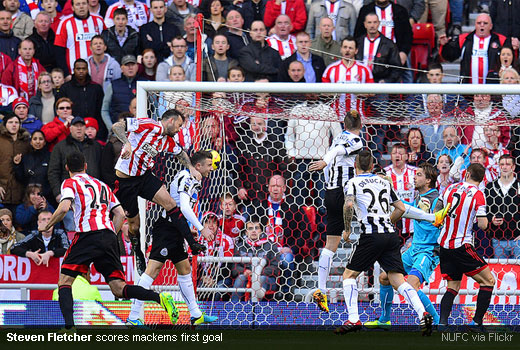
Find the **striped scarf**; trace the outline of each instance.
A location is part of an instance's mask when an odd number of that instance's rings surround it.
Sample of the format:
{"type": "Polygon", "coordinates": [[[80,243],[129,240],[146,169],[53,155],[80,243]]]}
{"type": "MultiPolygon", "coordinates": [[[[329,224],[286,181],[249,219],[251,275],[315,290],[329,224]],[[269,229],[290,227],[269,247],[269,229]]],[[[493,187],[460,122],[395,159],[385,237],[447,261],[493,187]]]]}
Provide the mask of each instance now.
{"type": "Polygon", "coordinates": [[[26,65],[20,55],[16,61],[17,68],[18,74],[18,82],[19,86],[18,89],[20,96],[24,97],[28,100],[37,93],[37,85],[36,81],[39,71],[37,61],[33,58],[31,62],[31,69],[29,74],[29,69],[26,65]]]}

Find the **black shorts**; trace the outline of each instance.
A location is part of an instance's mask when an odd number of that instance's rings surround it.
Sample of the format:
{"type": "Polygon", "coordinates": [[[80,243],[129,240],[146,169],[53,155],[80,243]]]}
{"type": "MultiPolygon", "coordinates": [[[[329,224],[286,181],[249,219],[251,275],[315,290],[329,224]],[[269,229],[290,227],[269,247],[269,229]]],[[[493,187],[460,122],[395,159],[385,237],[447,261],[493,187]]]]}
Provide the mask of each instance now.
{"type": "Polygon", "coordinates": [[[188,258],[184,243],[184,238],[179,230],[171,223],[166,219],[160,217],[154,224],[152,230],[152,246],[150,256],[149,258],[163,263],[169,260],[174,264],[188,258]]]}
{"type": "Polygon", "coordinates": [[[488,266],[481,255],[479,254],[471,244],[465,244],[460,247],[455,249],[448,249],[441,247],[439,255],[440,261],[440,268],[442,276],[445,280],[461,281],[463,274],[471,277],[483,270],[488,266]]]}
{"type": "Polygon", "coordinates": [[[116,234],[107,228],[102,230],[86,232],[77,232],[74,237],[71,244],[66,253],[61,268],[61,273],[73,277],[83,273],[87,273],[90,264],[93,263],[96,270],[101,273],[107,282],[117,279],[126,280],[120,258],[120,252],[116,234]]]}
{"type": "Polygon", "coordinates": [[[406,274],[402,262],[400,248],[400,240],[397,234],[361,234],[359,241],[355,244],[351,253],[346,267],[350,270],[359,272],[366,271],[373,266],[376,261],[380,264],[381,268],[386,272],[394,272],[406,274]]]}
{"type": "Polygon", "coordinates": [[[151,201],[155,195],[163,185],[161,181],[152,174],[151,170],[147,170],[143,175],[126,178],[116,177],[114,193],[120,202],[126,213],[127,217],[132,218],[136,216],[139,212],[138,201],[138,196],[151,201]]]}
{"type": "Polygon", "coordinates": [[[326,190],[325,194],[324,203],[327,211],[327,215],[326,236],[341,236],[344,229],[345,229],[344,224],[343,214],[344,198],[343,188],[338,188],[334,189],[330,189],[326,190]]]}

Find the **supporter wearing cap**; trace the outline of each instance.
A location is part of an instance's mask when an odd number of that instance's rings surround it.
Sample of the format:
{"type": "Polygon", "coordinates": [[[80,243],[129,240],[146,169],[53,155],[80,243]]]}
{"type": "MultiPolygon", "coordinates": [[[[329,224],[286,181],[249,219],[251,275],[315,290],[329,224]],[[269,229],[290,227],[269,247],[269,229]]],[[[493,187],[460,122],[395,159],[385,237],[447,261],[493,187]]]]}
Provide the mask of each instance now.
{"type": "Polygon", "coordinates": [[[112,123],[116,121],[119,113],[128,111],[131,100],[135,97],[136,91],[136,84],[138,80],[144,80],[146,79],[138,75],[138,69],[137,60],[134,55],[125,55],[121,61],[121,68],[122,74],[121,78],[114,80],[106,88],[101,111],[102,117],[105,124],[108,129],[112,128],[112,123]]]}
{"type": "MultiPolygon", "coordinates": [[[[98,134],[99,129],[99,125],[96,119],[89,117],[84,119],[85,124],[86,128],[86,135],[89,139],[94,140],[96,140],[97,132],[98,134]]],[[[103,146],[107,143],[100,140],[97,140],[100,144],[101,145],[103,146]]]]}
{"type": "Polygon", "coordinates": [[[15,115],[20,119],[21,127],[27,130],[31,134],[36,130],[42,129],[42,122],[33,115],[29,115],[29,105],[27,101],[24,97],[18,97],[13,101],[12,108],[15,115]]]}

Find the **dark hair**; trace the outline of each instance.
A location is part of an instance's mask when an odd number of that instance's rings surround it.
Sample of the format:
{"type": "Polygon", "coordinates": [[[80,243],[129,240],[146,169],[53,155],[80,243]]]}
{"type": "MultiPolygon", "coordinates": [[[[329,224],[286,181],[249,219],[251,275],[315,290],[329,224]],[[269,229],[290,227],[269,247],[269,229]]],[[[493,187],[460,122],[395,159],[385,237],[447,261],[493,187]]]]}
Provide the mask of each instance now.
{"type": "Polygon", "coordinates": [[[117,115],[117,119],[118,121],[125,120],[128,118],[131,118],[135,117],[131,114],[133,113],[127,112],[121,112],[117,115]]]}
{"type": "Polygon", "coordinates": [[[356,165],[360,170],[365,171],[370,171],[373,165],[374,161],[372,154],[369,150],[361,150],[356,157],[356,165]]]}
{"type": "Polygon", "coordinates": [[[347,130],[360,130],[362,126],[361,121],[361,119],[358,111],[354,110],[349,110],[346,114],[344,118],[344,128],[347,130]]]}
{"type": "Polygon", "coordinates": [[[250,216],[248,221],[247,222],[245,226],[247,227],[247,224],[252,223],[260,223],[261,225],[261,221],[259,217],[255,215],[251,215],[253,216],[250,216]]]}
{"type": "Polygon", "coordinates": [[[128,20],[128,14],[125,8],[118,8],[114,11],[113,16],[114,19],[117,15],[124,15],[128,20]]]}
{"type": "Polygon", "coordinates": [[[235,67],[231,67],[228,69],[228,73],[227,75],[229,79],[230,73],[231,71],[236,70],[240,71],[243,77],[244,76],[245,78],[245,73],[242,67],[238,66],[233,66],[235,67]]]}
{"type": "Polygon", "coordinates": [[[472,180],[480,183],[484,178],[486,170],[484,166],[479,163],[473,163],[468,166],[467,170],[466,170],[469,175],[470,179],[472,180]]]}
{"type": "Polygon", "coordinates": [[[424,146],[426,147],[424,139],[424,136],[422,132],[419,128],[415,127],[412,127],[411,129],[410,127],[406,135],[406,139],[405,141],[407,146],[410,147],[409,141],[409,137],[412,132],[415,131],[419,132],[419,133],[421,137],[421,147],[424,146]]]}
{"type": "Polygon", "coordinates": [[[433,62],[428,65],[428,69],[426,70],[440,69],[442,73],[444,72],[442,64],[441,64],[437,62],[433,62]]]}
{"type": "Polygon", "coordinates": [[[381,175],[386,176],[386,172],[385,172],[384,168],[382,168],[380,164],[376,163],[375,163],[373,168],[372,173],[376,175],[381,175]]]}
{"type": "Polygon", "coordinates": [[[74,63],[73,68],[75,68],[78,63],[85,63],[83,64],[87,65],[87,69],[88,68],[88,64],[86,60],[82,58],[78,58],[74,63]]]}
{"type": "Polygon", "coordinates": [[[30,194],[34,192],[35,189],[39,191],[37,192],[40,194],[43,188],[41,184],[36,183],[32,183],[27,185],[24,196],[23,201],[25,208],[29,208],[32,204],[30,201],[30,194]]]}
{"type": "Polygon", "coordinates": [[[100,34],[96,34],[96,35],[92,37],[91,42],[91,46],[92,44],[92,43],[95,39],[99,39],[103,41],[103,42],[106,47],[106,42],[104,38],[100,34]]]}
{"type": "Polygon", "coordinates": [[[179,35],[171,39],[171,43],[172,42],[175,40],[183,40],[187,46],[187,40],[182,36],[179,35]]]}
{"type": "Polygon", "coordinates": [[[376,16],[380,22],[379,15],[378,17],[377,13],[373,12],[370,12],[366,14],[363,20],[363,22],[366,21],[366,17],[371,16],[376,16]]]}
{"type": "Polygon", "coordinates": [[[340,46],[343,46],[344,41],[351,41],[355,43],[355,48],[357,49],[358,47],[357,42],[354,37],[349,35],[350,36],[346,36],[342,41],[341,39],[341,43],[340,46]]]}
{"type": "Polygon", "coordinates": [[[395,149],[402,149],[406,151],[404,152],[407,152],[407,148],[405,144],[401,143],[397,143],[392,146],[391,152],[395,149]]]}
{"type": "Polygon", "coordinates": [[[180,117],[184,122],[184,116],[182,113],[175,109],[170,109],[163,113],[161,120],[167,121],[168,119],[180,117]]]}
{"type": "Polygon", "coordinates": [[[470,157],[475,153],[479,152],[480,153],[485,157],[487,156],[487,152],[484,149],[480,148],[476,148],[472,149],[472,150],[470,154],[470,157]]]}
{"type": "Polygon", "coordinates": [[[66,156],[66,164],[68,168],[69,171],[73,173],[85,171],[85,164],[86,162],[85,157],[82,152],[75,151],[66,156]]]}
{"type": "Polygon", "coordinates": [[[166,6],[166,0],[150,0],[150,8],[152,4],[152,3],[156,1],[158,1],[163,2],[166,6]]]}
{"type": "Polygon", "coordinates": [[[511,159],[513,163],[514,166],[515,162],[515,158],[509,154],[502,154],[504,155],[500,156],[499,161],[497,162],[499,162],[504,159],[511,159]]]}
{"type": "Polygon", "coordinates": [[[437,163],[437,165],[441,157],[445,156],[447,157],[450,164],[451,165],[453,164],[453,160],[451,156],[449,154],[445,153],[446,154],[441,154],[438,156],[437,163]]]}
{"type": "Polygon", "coordinates": [[[429,163],[424,162],[419,165],[419,166],[424,172],[426,179],[430,180],[429,188],[436,188],[438,173],[437,169],[431,164],[429,163]]]}
{"type": "Polygon", "coordinates": [[[190,157],[191,164],[194,166],[196,165],[194,164],[201,163],[203,160],[208,159],[213,159],[211,152],[202,150],[195,153],[190,157]]]}
{"type": "Polygon", "coordinates": [[[44,140],[47,144],[47,141],[46,141],[44,132],[40,129],[36,129],[38,130],[34,130],[31,135],[31,140],[33,136],[37,133],[43,134],[42,135],[44,138],[44,140]]]}
{"type": "Polygon", "coordinates": [[[37,217],[39,220],[40,215],[44,213],[47,214],[52,214],[50,215],[54,214],[49,210],[45,209],[43,210],[38,213],[38,217],[37,217]]]}
{"type": "Polygon", "coordinates": [[[27,38],[19,42],[18,46],[16,47],[19,49],[20,49],[23,42],[30,42],[33,46],[33,48],[36,48],[35,42],[30,39],[27,38]]]}

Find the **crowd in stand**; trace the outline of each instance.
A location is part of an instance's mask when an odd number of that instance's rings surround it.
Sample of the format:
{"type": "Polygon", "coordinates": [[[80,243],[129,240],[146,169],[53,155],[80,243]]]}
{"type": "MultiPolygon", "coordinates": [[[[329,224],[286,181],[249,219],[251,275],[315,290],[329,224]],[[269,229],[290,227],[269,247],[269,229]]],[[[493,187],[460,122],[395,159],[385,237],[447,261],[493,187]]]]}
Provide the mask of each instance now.
{"type": "MultiPolygon", "coordinates": [[[[88,174],[101,179],[113,188],[115,179],[113,168],[123,144],[111,132],[112,123],[136,116],[136,81],[195,81],[196,72],[195,59],[198,12],[204,15],[202,39],[204,54],[202,80],[223,82],[382,83],[443,83],[442,61],[460,60],[461,82],[477,84],[491,83],[518,84],[519,17],[515,13],[520,0],[481,2],[478,15],[473,32],[462,33],[464,1],[452,1],[448,1],[330,0],[149,0],[3,0],[0,7],[0,182],[1,253],[27,256],[39,264],[63,255],[69,244],[66,234],[74,231],[72,216],[68,215],[63,225],[46,232],[37,232],[60,201],[60,184],[69,176],[64,165],[67,154],[78,149],[86,156],[88,174]],[[425,75],[414,76],[411,69],[412,25],[432,21],[438,44],[425,75]]],[[[340,109],[357,109],[362,113],[385,117],[396,96],[342,96],[342,106],[328,104],[315,95],[217,94],[208,97],[214,108],[208,109],[199,127],[193,123],[192,93],[161,93],[155,102],[159,116],[165,100],[189,118],[175,141],[188,151],[192,150],[199,130],[201,148],[219,150],[229,175],[204,179],[201,199],[210,202],[204,223],[220,227],[220,245],[209,242],[210,252],[224,256],[267,256],[268,264],[262,273],[260,296],[276,288],[275,283],[294,286],[296,263],[315,258],[324,241],[325,214],[323,206],[324,181],[321,173],[308,171],[309,163],[323,158],[332,138],[342,132],[340,109]],[[275,116],[287,110],[296,117],[285,122],[275,116]],[[333,116],[325,123],[300,116],[333,116]],[[239,112],[258,113],[265,117],[241,117],[239,112]],[[241,108],[235,115],[218,112],[229,108],[241,108]],[[227,186],[231,193],[215,193],[227,186]]],[[[414,168],[424,161],[438,166],[438,189],[464,179],[464,168],[477,161],[488,169],[482,186],[488,197],[489,232],[478,231],[476,247],[487,257],[520,258],[519,227],[520,217],[520,184],[516,178],[519,131],[516,127],[492,125],[518,116],[520,109],[519,96],[414,95],[399,101],[403,117],[410,123],[405,127],[369,126],[363,136],[403,199],[412,199],[414,168]],[[444,126],[449,118],[455,125],[460,118],[470,118],[476,125],[444,126]]],[[[241,264],[229,268],[228,278],[203,282],[210,285],[245,287],[252,268],[241,264]]],[[[406,219],[398,224],[404,244],[412,234],[413,226],[406,219]]],[[[124,228],[119,242],[123,256],[133,252],[124,228]]],[[[243,297],[240,293],[232,294],[233,301],[243,297]]]]}

